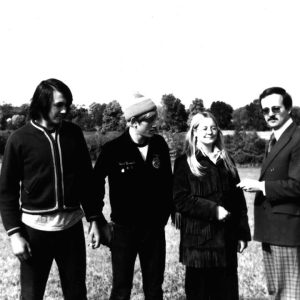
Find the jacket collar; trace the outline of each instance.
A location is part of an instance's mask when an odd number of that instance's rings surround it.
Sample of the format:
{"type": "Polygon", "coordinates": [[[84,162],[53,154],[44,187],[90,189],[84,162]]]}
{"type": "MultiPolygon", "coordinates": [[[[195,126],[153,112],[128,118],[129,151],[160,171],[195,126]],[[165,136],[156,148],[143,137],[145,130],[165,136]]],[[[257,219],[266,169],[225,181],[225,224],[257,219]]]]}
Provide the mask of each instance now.
{"type": "Polygon", "coordinates": [[[286,129],[272,148],[272,151],[268,154],[263,163],[262,166],[260,177],[260,179],[262,178],[266,170],[270,164],[276,157],[278,154],[286,145],[291,139],[293,134],[295,131],[297,127],[297,126],[293,121],[287,129],[286,129]]]}
{"type": "Polygon", "coordinates": [[[280,137],[285,131],[292,123],[293,122],[291,118],[291,116],[279,129],[275,130],[273,130],[274,135],[276,139],[277,142],[280,138],[280,137]]]}
{"type": "Polygon", "coordinates": [[[62,126],[63,121],[53,132],[53,130],[49,130],[43,126],[41,125],[37,122],[33,120],[30,120],[31,125],[37,129],[43,132],[45,132],[49,134],[53,133],[54,132],[59,131],[62,126]]]}

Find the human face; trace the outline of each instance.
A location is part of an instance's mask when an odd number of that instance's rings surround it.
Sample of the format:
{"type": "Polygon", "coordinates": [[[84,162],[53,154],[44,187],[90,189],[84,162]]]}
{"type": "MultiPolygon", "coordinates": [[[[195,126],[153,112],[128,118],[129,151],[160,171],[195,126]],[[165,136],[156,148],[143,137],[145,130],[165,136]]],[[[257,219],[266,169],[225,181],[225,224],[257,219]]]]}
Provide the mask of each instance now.
{"type": "Polygon", "coordinates": [[[213,145],[217,138],[218,133],[218,129],[217,126],[212,118],[207,117],[203,117],[200,124],[198,126],[194,131],[195,136],[197,139],[197,147],[201,146],[201,144],[205,146],[206,147],[210,147],[211,149],[213,145]]]}
{"type": "Polygon", "coordinates": [[[154,117],[147,120],[139,121],[141,122],[136,122],[136,134],[139,136],[147,138],[152,137],[155,132],[156,118],[156,116],[154,116],[154,117]]]}
{"type": "Polygon", "coordinates": [[[276,130],[283,126],[284,123],[289,119],[290,115],[289,116],[290,111],[285,108],[283,104],[283,99],[281,95],[277,94],[273,94],[266,97],[261,100],[262,111],[264,115],[265,120],[270,128],[276,130]]]}
{"type": "Polygon", "coordinates": [[[53,102],[52,102],[48,116],[47,124],[49,128],[50,127],[51,127],[59,125],[61,123],[65,116],[67,111],[66,102],[65,98],[63,96],[59,91],[55,90],[53,92],[53,102]]]}

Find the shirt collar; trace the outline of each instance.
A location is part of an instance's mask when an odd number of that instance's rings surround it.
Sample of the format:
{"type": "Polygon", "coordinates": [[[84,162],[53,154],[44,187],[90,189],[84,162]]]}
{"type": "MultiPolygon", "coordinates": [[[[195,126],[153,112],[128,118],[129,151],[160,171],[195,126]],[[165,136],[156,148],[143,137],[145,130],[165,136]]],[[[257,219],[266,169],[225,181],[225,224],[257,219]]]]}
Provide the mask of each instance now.
{"type": "Polygon", "coordinates": [[[276,139],[277,142],[281,136],[286,129],[291,125],[293,121],[292,122],[292,118],[289,118],[279,129],[275,130],[273,130],[274,135],[276,139]]]}
{"type": "Polygon", "coordinates": [[[200,149],[200,153],[204,156],[209,158],[209,159],[215,163],[218,161],[221,155],[221,150],[216,146],[214,146],[213,152],[209,154],[205,153],[202,149],[200,149]]]}

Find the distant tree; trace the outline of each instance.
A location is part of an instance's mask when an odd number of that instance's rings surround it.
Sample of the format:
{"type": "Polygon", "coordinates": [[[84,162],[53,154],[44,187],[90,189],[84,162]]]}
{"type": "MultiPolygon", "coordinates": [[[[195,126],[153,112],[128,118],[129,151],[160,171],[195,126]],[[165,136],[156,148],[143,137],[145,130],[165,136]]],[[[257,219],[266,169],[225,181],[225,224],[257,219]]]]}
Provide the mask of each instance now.
{"type": "Polygon", "coordinates": [[[233,122],[232,120],[233,125],[236,130],[263,131],[268,130],[268,128],[263,116],[261,112],[261,108],[259,102],[259,100],[255,100],[251,103],[243,107],[239,108],[235,110],[234,111],[232,115],[233,117],[233,122]]]}
{"type": "Polygon", "coordinates": [[[29,109],[30,105],[26,103],[24,104],[23,104],[19,107],[18,108],[18,113],[19,115],[23,115],[27,121],[28,117],[29,119],[29,109]]]}
{"type": "Polygon", "coordinates": [[[184,105],[182,104],[180,99],[176,98],[175,98],[173,94],[169,94],[167,95],[163,95],[162,98],[161,122],[161,129],[173,132],[181,132],[186,130],[187,128],[187,118],[188,116],[184,105]]]}
{"type": "Polygon", "coordinates": [[[247,122],[246,129],[249,130],[264,131],[268,129],[267,125],[261,111],[261,107],[259,101],[260,100],[254,100],[253,102],[248,105],[246,105],[247,117],[247,122]]]}
{"type": "Polygon", "coordinates": [[[291,115],[292,118],[297,125],[300,125],[300,107],[296,106],[292,108],[291,115]]]}
{"type": "Polygon", "coordinates": [[[236,163],[243,165],[244,164],[257,165],[261,163],[263,159],[265,150],[266,141],[262,139],[257,135],[256,131],[247,134],[245,131],[235,131],[234,135],[227,135],[224,140],[227,149],[236,163]]]}
{"type": "Polygon", "coordinates": [[[89,114],[92,120],[93,127],[98,129],[101,128],[103,119],[103,113],[106,107],[106,104],[95,103],[94,101],[89,107],[89,114]]]}
{"type": "Polygon", "coordinates": [[[228,104],[224,102],[220,101],[215,101],[213,102],[212,103],[210,109],[212,113],[216,118],[221,129],[231,129],[232,127],[232,118],[233,108],[228,104]]]}
{"type": "Polygon", "coordinates": [[[15,108],[10,104],[5,103],[1,105],[0,106],[0,129],[2,129],[2,130],[6,129],[7,124],[7,120],[12,118],[12,117],[15,113],[15,108]]]}
{"type": "Polygon", "coordinates": [[[74,123],[81,127],[82,130],[86,131],[90,131],[94,129],[93,126],[91,118],[89,115],[88,110],[85,106],[76,106],[72,104],[70,108],[70,112],[68,116],[68,119],[74,123]]]}
{"type": "Polygon", "coordinates": [[[186,123],[190,124],[190,122],[193,116],[198,113],[203,111],[205,109],[204,106],[203,100],[198,98],[195,98],[192,102],[189,107],[188,114],[188,122],[186,123]]]}
{"type": "Polygon", "coordinates": [[[122,109],[118,101],[115,100],[107,104],[103,112],[102,129],[103,132],[112,131],[123,131],[125,128],[126,123],[124,118],[122,109]]]}
{"type": "Polygon", "coordinates": [[[10,119],[9,117],[9,122],[7,124],[7,128],[5,129],[14,130],[15,130],[25,125],[26,119],[25,115],[14,114],[10,119]]]}
{"type": "Polygon", "coordinates": [[[232,122],[233,126],[236,131],[246,130],[247,124],[247,112],[246,107],[241,107],[239,108],[234,110],[232,114],[232,122]]]}

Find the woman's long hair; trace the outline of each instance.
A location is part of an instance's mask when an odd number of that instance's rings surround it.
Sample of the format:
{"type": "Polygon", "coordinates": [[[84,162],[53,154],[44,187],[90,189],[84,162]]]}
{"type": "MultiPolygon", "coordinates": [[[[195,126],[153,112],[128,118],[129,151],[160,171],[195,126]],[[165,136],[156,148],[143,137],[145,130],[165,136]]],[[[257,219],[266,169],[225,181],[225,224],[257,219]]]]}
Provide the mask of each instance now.
{"type": "Polygon", "coordinates": [[[207,111],[203,111],[194,115],[191,121],[189,129],[186,135],[185,152],[187,156],[187,161],[191,170],[194,175],[199,177],[205,175],[205,167],[201,165],[198,161],[196,157],[197,153],[202,150],[197,148],[197,138],[195,135],[195,131],[204,119],[202,118],[209,118],[213,120],[217,128],[217,137],[215,142],[213,146],[215,146],[221,151],[220,155],[224,162],[226,169],[231,172],[235,177],[237,173],[236,168],[232,160],[229,156],[225,148],[224,143],[223,135],[221,131],[215,118],[211,112],[207,111]]]}

